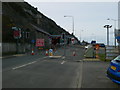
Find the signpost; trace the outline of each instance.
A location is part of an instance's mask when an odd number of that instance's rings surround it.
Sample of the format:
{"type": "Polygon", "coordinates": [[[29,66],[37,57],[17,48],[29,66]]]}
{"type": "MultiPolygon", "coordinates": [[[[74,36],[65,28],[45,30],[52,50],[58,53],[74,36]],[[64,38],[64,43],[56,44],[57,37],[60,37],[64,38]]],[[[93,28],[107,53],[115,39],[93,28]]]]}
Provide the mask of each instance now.
{"type": "Polygon", "coordinates": [[[18,55],[19,51],[19,47],[18,42],[19,44],[19,40],[21,37],[21,29],[17,27],[12,27],[13,32],[13,36],[16,40],[16,51],[18,55]]]}
{"type": "Polygon", "coordinates": [[[62,38],[64,42],[64,55],[63,60],[65,58],[66,54],[66,44],[65,46],[66,42],[66,37],[65,33],[62,33],[62,38]]]}

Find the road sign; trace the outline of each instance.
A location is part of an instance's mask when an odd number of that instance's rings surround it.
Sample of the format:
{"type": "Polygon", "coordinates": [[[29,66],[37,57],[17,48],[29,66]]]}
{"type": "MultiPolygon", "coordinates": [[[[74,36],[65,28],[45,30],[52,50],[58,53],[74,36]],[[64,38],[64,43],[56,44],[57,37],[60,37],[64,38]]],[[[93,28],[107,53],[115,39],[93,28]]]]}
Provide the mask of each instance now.
{"type": "Polygon", "coordinates": [[[72,44],[74,44],[74,42],[75,38],[71,38],[72,44]]]}
{"type": "Polygon", "coordinates": [[[18,30],[18,28],[16,27],[12,27],[13,30],[18,30]]]}
{"type": "Polygon", "coordinates": [[[49,53],[50,51],[52,54],[53,50],[54,49],[49,49],[49,53]]]}
{"type": "Polygon", "coordinates": [[[35,43],[35,40],[31,40],[32,43],[35,43]]]}
{"type": "Polygon", "coordinates": [[[36,40],[36,44],[37,48],[39,46],[41,46],[39,47],[44,46],[44,39],[38,39],[36,40]]]}
{"type": "Polygon", "coordinates": [[[17,39],[21,37],[21,31],[19,30],[14,30],[13,33],[14,38],[17,39]]]}
{"type": "Polygon", "coordinates": [[[14,31],[13,30],[13,35],[15,39],[21,38],[21,29],[16,27],[12,27],[12,28],[14,31]]]}
{"type": "Polygon", "coordinates": [[[119,43],[120,41],[120,36],[117,36],[116,38],[119,43]]]}

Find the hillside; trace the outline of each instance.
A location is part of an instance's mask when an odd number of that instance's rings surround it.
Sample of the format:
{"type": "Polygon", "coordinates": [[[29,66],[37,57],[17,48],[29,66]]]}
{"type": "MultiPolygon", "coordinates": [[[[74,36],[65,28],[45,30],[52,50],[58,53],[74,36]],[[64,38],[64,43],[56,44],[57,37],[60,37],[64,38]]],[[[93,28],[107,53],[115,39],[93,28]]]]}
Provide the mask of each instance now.
{"type": "Polygon", "coordinates": [[[11,29],[14,25],[15,26],[25,29],[23,28],[29,25],[29,24],[33,24],[47,32],[52,35],[59,35],[64,32],[68,35],[72,36],[62,28],[55,23],[54,21],[47,17],[43,14],[36,9],[38,8],[35,8],[26,2],[5,2],[3,3],[2,4],[2,9],[3,7],[2,12],[3,19],[2,24],[3,24],[2,27],[3,31],[2,29],[3,33],[3,42],[15,42],[15,39],[14,41],[12,34],[13,36],[13,33],[11,29]],[[40,21],[39,20],[39,24],[38,25],[37,21],[38,17],[40,21]]]}

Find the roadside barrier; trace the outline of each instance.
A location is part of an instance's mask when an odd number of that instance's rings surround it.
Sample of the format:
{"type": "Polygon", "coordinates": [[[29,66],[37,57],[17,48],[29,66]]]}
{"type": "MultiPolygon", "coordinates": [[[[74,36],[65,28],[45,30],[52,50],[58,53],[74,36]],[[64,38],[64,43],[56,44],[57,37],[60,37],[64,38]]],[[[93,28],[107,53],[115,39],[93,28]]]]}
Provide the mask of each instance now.
{"type": "Polygon", "coordinates": [[[97,49],[96,52],[96,58],[99,58],[98,51],[97,49]]]}

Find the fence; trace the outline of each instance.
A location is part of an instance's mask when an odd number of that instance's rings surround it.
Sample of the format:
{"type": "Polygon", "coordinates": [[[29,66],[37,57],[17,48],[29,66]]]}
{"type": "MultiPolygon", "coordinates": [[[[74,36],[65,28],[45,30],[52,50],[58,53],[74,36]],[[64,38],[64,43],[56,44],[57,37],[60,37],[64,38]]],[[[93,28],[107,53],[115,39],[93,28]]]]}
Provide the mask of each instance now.
{"type": "Polygon", "coordinates": [[[106,60],[111,60],[115,58],[117,55],[118,57],[119,52],[118,51],[118,47],[116,48],[113,46],[107,46],[106,49],[106,60]]]}

